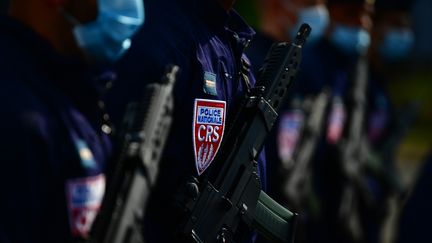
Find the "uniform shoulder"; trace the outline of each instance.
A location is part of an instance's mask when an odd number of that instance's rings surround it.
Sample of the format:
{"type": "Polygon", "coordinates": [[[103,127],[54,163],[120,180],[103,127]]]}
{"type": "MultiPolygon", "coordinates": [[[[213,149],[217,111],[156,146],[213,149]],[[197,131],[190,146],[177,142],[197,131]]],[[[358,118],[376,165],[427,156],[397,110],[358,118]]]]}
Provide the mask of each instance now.
{"type": "MultiPolygon", "coordinates": [[[[0,84],[2,88],[0,90],[0,117],[3,117],[0,120],[0,128],[3,129],[10,127],[34,130],[35,129],[40,129],[40,127],[45,127],[47,122],[52,115],[52,109],[49,108],[47,103],[41,98],[44,94],[37,94],[30,86],[26,84],[24,79],[14,78],[11,74],[6,77],[0,77],[0,84]]],[[[0,72],[3,71],[1,67],[0,68],[0,72]]]]}

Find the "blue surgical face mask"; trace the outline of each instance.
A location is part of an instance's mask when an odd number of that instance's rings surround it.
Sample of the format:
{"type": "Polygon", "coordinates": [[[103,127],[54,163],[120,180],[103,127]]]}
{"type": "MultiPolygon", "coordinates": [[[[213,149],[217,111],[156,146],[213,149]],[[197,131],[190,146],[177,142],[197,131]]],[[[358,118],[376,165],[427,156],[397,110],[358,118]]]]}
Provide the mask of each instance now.
{"type": "Polygon", "coordinates": [[[296,35],[298,30],[303,23],[307,23],[312,27],[312,31],[308,39],[308,43],[313,43],[317,41],[322,38],[328,26],[329,22],[329,14],[327,8],[323,5],[320,4],[315,6],[303,8],[299,10],[297,22],[294,28],[290,28],[290,34],[293,39],[296,35]]]}
{"type": "Polygon", "coordinates": [[[414,44],[414,36],[413,32],[409,29],[389,29],[386,33],[383,41],[379,47],[379,52],[381,56],[385,59],[385,61],[391,62],[396,61],[401,61],[409,55],[412,48],[414,44]]]}
{"type": "Polygon", "coordinates": [[[99,10],[97,19],[92,22],[81,24],[68,14],[68,19],[73,21],[74,26],[73,33],[77,43],[91,62],[95,64],[103,64],[115,62],[128,50],[131,44],[131,38],[136,31],[141,27],[144,22],[144,7],[143,0],[98,0],[98,6],[99,10]]]}
{"type": "Polygon", "coordinates": [[[354,27],[342,25],[336,25],[330,37],[330,41],[346,54],[353,56],[358,55],[362,55],[366,53],[370,45],[371,40],[369,32],[364,29],[360,27],[354,27]]]}

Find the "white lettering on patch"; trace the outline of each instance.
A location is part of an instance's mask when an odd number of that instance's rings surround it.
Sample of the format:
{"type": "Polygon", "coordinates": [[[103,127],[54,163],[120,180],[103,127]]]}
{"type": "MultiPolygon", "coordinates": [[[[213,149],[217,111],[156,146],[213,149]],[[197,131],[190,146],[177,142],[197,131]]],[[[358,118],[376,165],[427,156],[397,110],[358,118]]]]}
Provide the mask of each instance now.
{"type": "Polygon", "coordinates": [[[193,138],[195,159],[198,175],[201,175],[210,165],[213,161],[220,146],[223,136],[225,124],[225,115],[226,105],[225,101],[196,99],[194,109],[193,138]]]}

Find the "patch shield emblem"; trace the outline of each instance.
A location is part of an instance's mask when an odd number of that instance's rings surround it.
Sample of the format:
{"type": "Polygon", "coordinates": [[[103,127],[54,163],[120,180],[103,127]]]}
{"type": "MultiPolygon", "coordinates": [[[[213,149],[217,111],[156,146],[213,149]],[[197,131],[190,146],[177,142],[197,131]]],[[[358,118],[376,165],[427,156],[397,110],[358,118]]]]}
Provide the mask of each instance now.
{"type": "Polygon", "coordinates": [[[344,104],[341,98],[337,97],[333,102],[331,111],[328,119],[327,136],[327,140],[330,144],[334,144],[333,145],[338,143],[342,137],[343,131],[345,126],[346,118],[346,112],[344,104]]]}
{"type": "Polygon", "coordinates": [[[101,174],[100,175],[91,177],[68,180],[66,184],[67,201],[71,231],[72,235],[85,238],[88,237],[92,225],[100,208],[105,191],[105,175],[101,174]]]}
{"type": "Polygon", "coordinates": [[[193,139],[195,159],[196,168],[199,176],[211,165],[220,147],[224,132],[226,111],[226,102],[222,101],[202,99],[196,99],[194,107],[193,132],[193,139]]]}
{"type": "Polygon", "coordinates": [[[281,118],[279,125],[278,140],[278,149],[279,157],[284,163],[288,163],[292,158],[298,143],[301,134],[301,130],[303,126],[304,120],[304,116],[302,110],[291,110],[284,113],[281,118]]]}

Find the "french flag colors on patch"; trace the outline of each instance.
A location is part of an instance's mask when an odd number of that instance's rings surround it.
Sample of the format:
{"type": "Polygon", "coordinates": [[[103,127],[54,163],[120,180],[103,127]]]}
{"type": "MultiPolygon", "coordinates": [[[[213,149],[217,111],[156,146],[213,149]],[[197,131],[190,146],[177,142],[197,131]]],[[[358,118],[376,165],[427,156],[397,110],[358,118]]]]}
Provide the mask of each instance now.
{"type": "Polygon", "coordinates": [[[105,175],[101,174],[100,175],[91,177],[67,180],[66,184],[66,188],[68,209],[71,232],[73,236],[87,238],[92,225],[100,208],[105,191],[106,180],[105,175]]]}
{"type": "Polygon", "coordinates": [[[196,99],[194,107],[193,132],[193,139],[195,159],[198,175],[201,175],[210,165],[213,161],[218,151],[223,137],[225,125],[226,105],[225,101],[212,100],[200,99],[196,99]]]}

